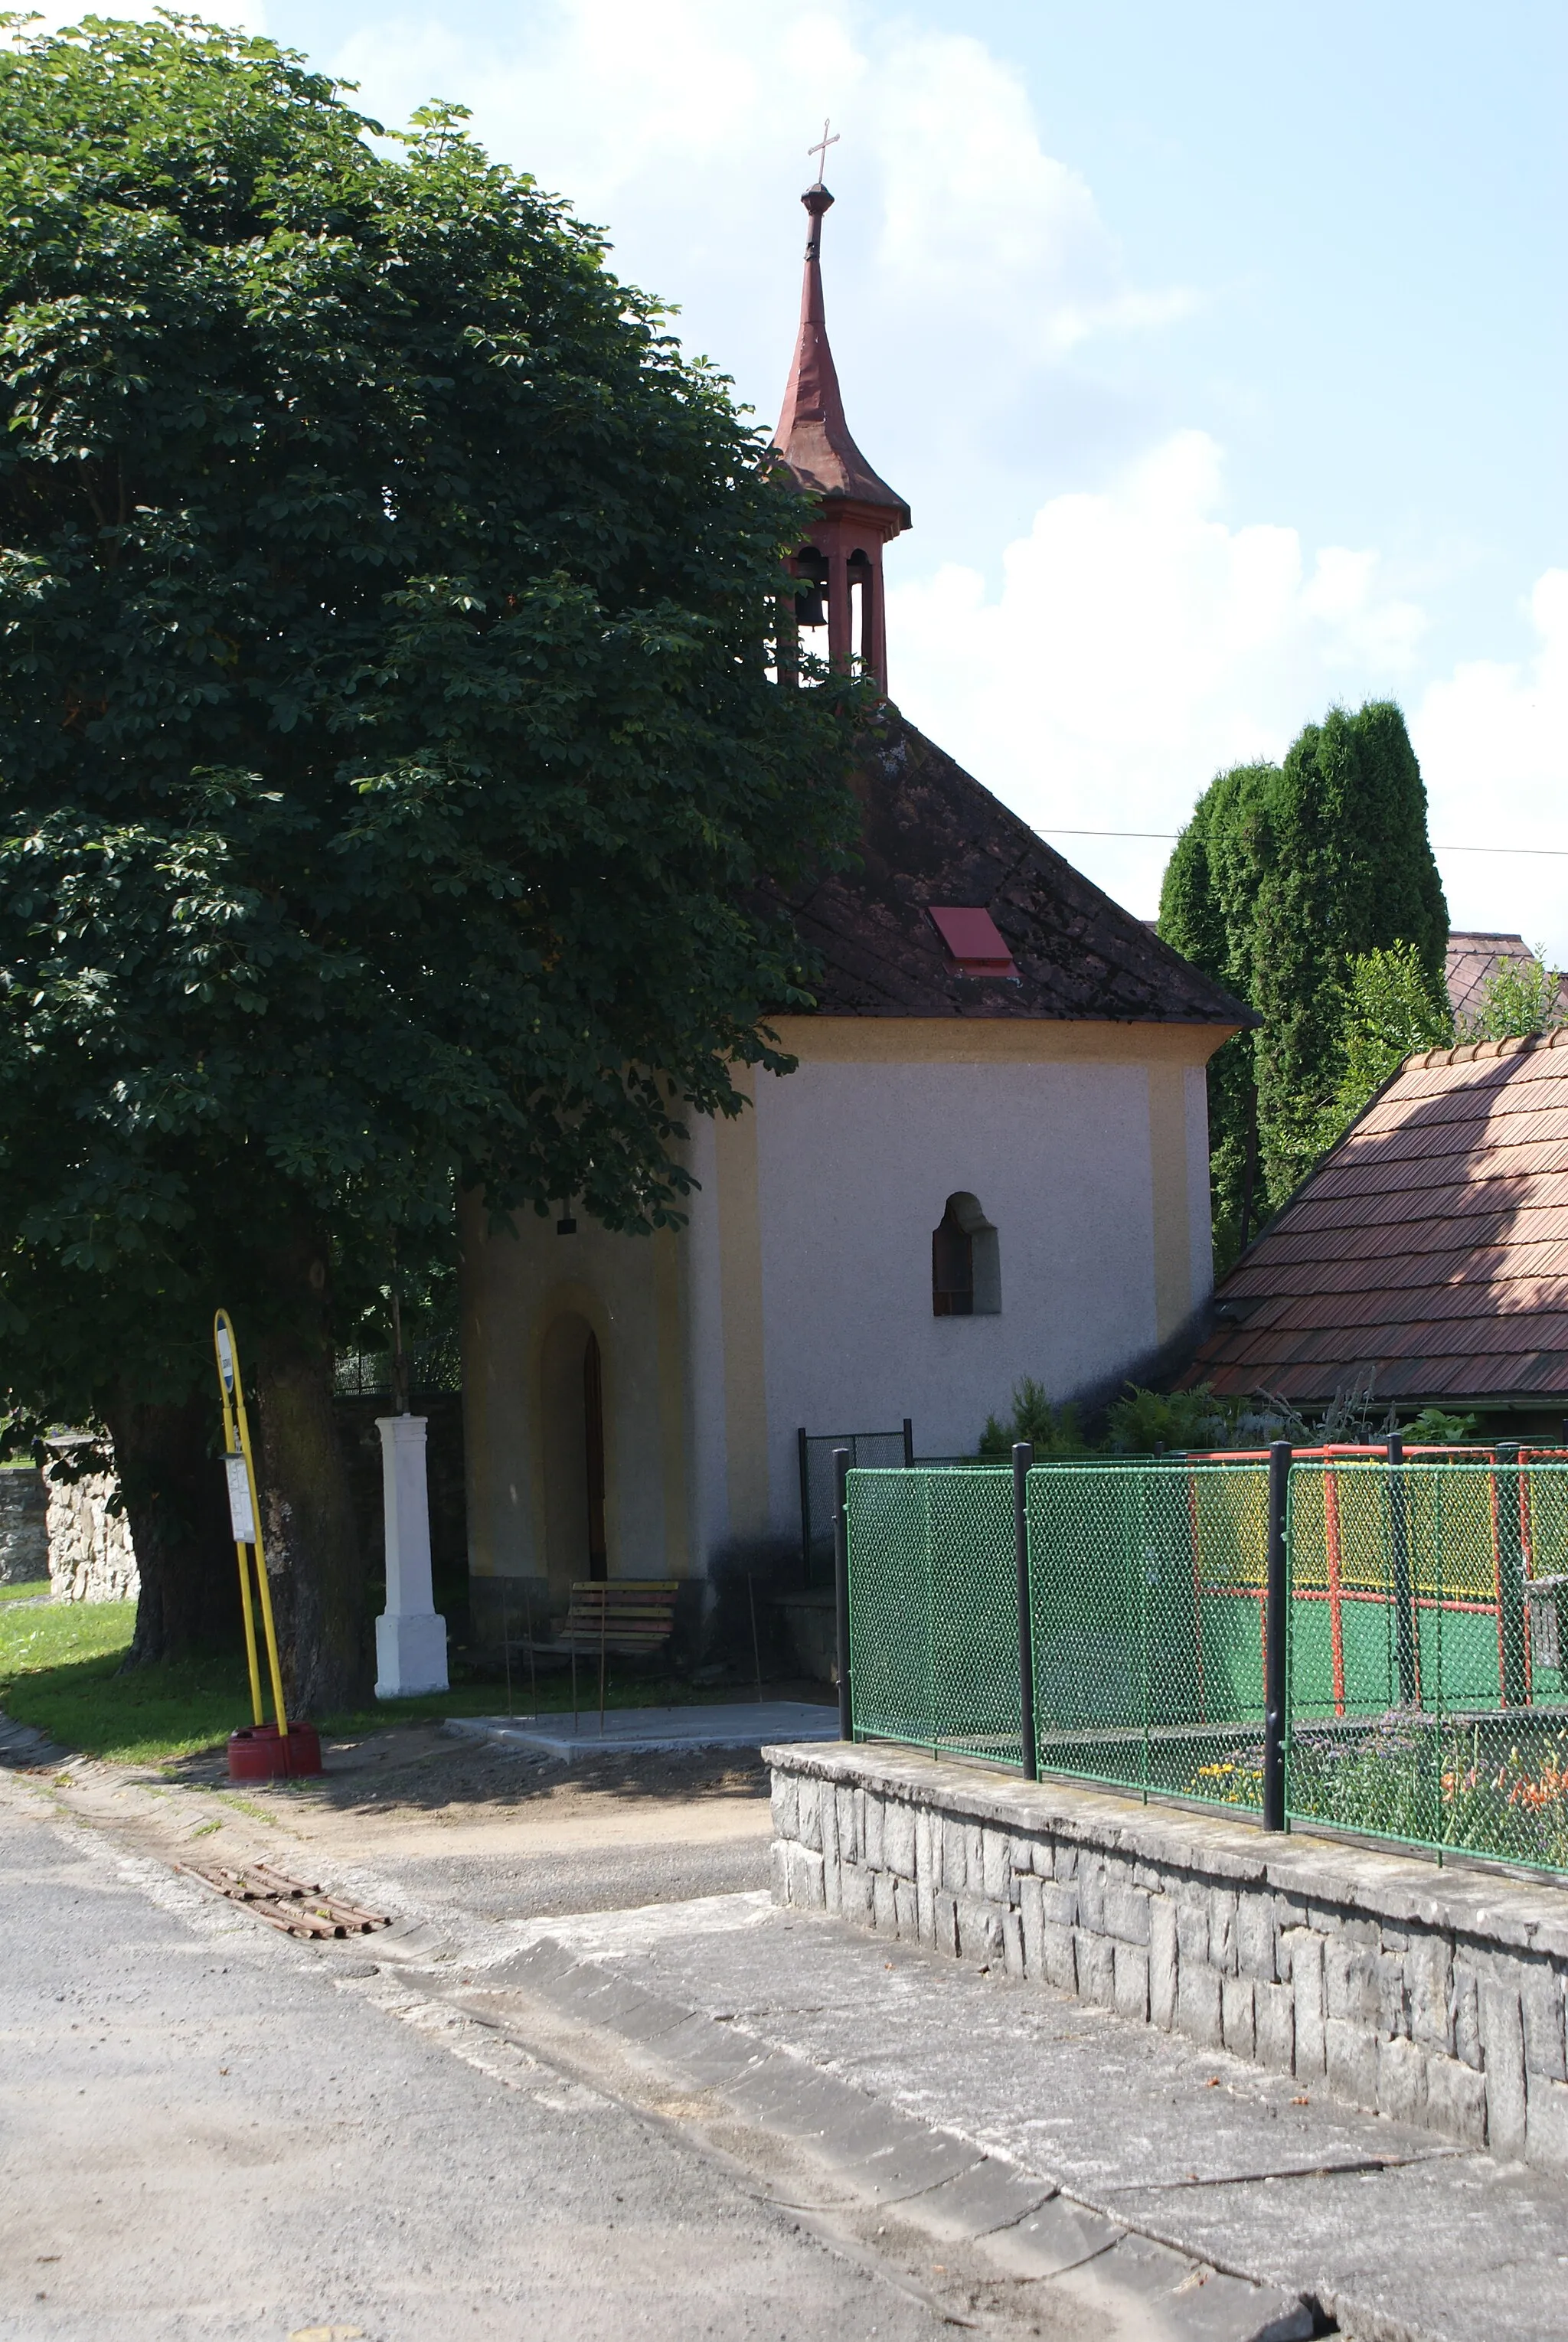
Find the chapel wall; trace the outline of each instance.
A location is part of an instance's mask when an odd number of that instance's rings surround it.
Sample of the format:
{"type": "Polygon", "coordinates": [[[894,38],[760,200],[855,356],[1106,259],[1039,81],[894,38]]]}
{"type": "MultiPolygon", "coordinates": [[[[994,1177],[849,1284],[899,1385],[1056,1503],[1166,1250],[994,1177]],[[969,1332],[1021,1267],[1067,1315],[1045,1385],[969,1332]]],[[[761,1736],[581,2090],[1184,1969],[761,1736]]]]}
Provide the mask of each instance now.
{"type": "Polygon", "coordinates": [[[1209,1287],[1206,1102],[1201,1065],[1079,1060],[870,1063],[804,1060],[793,1076],[758,1086],[759,1164],[771,1487],[775,1526],[782,1531],[798,1518],[796,1430],[894,1429],[909,1415],[920,1454],[972,1453],[988,1413],[1004,1411],[1016,1382],[1034,1376],[1057,1400],[1106,1385],[1158,1348],[1200,1305],[1209,1287]],[[932,1304],[931,1238],[950,1194],[973,1194],[997,1231],[1002,1304],[999,1314],[936,1317],[932,1304]]]}

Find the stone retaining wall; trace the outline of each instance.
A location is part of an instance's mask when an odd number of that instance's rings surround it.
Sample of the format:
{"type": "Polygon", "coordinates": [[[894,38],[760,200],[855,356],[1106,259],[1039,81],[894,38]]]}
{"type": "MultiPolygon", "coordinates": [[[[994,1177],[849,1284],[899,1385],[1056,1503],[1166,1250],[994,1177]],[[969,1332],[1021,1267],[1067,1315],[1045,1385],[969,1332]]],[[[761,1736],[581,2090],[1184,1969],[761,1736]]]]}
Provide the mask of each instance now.
{"type": "MultiPolygon", "coordinates": [[[[48,1574],[54,1600],[91,1602],[137,1599],[139,1578],[128,1523],[124,1513],[112,1508],[119,1486],[114,1472],[88,1472],[73,1480],[58,1479],[46,1468],[48,1574]]],[[[75,1443],[66,1436],[47,1443],[59,1456],[66,1456],[75,1443]]]]}
{"type": "Polygon", "coordinates": [[[44,1581],[48,1576],[48,1552],[45,1491],[41,1474],[34,1466],[0,1468],[0,1584],[24,1584],[44,1581]]]}
{"type": "Polygon", "coordinates": [[[773,1771],[774,1898],[1057,1989],[1300,2078],[1303,2085],[1472,2147],[1568,2172],[1568,2077],[1564,2025],[1568,1977],[1568,1891],[1291,1835],[1274,1837],[1241,1824],[856,1745],[765,1749],[773,1771]]]}

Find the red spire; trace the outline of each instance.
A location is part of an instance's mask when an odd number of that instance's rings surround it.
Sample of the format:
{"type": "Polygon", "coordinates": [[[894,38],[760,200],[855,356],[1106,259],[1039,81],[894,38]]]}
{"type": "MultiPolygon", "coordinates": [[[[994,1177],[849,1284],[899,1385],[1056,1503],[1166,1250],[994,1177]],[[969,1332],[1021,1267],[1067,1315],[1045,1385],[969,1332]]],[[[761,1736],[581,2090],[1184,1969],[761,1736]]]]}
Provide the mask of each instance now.
{"type": "Polygon", "coordinates": [[[822,623],[804,615],[804,606],[824,587],[829,660],[842,670],[858,657],[887,693],[886,638],[882,557],[884,543],[911,525],[909,506],[871,469],[849,432],[825,325],[820,261],[821,221],[834,199],[820,178],[801,198],[809,216],[801,317],[794,360],[774,443],[797,485],[814,500],[815,508],[808,525],[809,541],[789,565],[796,578],[809,580],[796,606],[805,626],[822,623]]]}
{"type": "Polygon", "coordinates": [[[844,499],[881,509],[884,539],[912,525],[908,505],[873,471],[850,435],[825,325],[820,263],[821,221],[834,199],[820,181],[801,197],[809,217],[800,325],[794,360],[774,441],[801,487],[827,500],[844,499]]]}

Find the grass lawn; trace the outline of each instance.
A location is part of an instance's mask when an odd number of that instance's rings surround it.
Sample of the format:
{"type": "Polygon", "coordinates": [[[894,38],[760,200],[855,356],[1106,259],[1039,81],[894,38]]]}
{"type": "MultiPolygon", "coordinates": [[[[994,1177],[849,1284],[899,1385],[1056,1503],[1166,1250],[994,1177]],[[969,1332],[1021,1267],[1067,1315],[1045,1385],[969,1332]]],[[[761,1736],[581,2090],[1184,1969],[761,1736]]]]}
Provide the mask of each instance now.
{"type": "MultiPolygon", "coordinates": [[[[235,1726],[251,1721],[245,1658],[188,1660],[117,1673],[134,1630],[135,1605],[122,1603],[55,1605],[0,1611],[0,1707],[15,1721],[35,1726],[65,1747],[123,1763],[153,1763],[221,1745],[235,1726]]],[[[507,1704],[504,1685],[492,1678],[455,1683],[448,1692],[376,1704],[366,1709],[316,1720],[325,1733],[355,1735],[413,1719],[501,1713],[507,1704]]],[[[706,1696],[684,1680],[623,1671],[608,1684],[607,1706],[684,1703],[706,1696]]],[[[555,1713],[571,1706],[570,1674],[557,1669],[539,1680],[539,1710],[555,1713]]],[[[597,1704],[595,1664],[579,1669],[584,1710],[597,1704]]],[[[519,1714],[532,1711],[526,1676],[514,1672],[513,1706],[519,1714]]]]}
{"type": "Polygon", "coordinates": [[[149,1761],[208,1746],[249,1716],[243,1664],[190,1663],[116,1675],[134,1628],[135,1606],[131,1601],[0,1609],[0,1706],[15,1720],[35,1726],[64,1746],[123,1761],[149,1761]]]}
{"type": "Polygon", "coordinates": [[[46,1578],[41,1581],[0,1585],[0,1604],[47,1596],[50,1591],[50,1581],[46,1578]]]}

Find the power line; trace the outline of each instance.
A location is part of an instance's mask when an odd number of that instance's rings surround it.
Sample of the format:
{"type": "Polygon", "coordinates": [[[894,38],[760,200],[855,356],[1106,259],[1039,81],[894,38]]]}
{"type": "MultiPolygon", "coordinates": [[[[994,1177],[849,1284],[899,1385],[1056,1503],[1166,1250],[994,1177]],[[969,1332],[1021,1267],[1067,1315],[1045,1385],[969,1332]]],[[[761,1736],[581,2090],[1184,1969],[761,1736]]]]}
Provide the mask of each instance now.
{"type": "MultiPolygon", "coordinates": [[[[1036,830],[1039,836],[1065,835],[1077,836],[1173,841],[1179,833],[1144,832],[1049,826],[1036,830]]],[[[1485,846],[1433,845],[1432,850],[1438,854],[1477,853],[1523,856],[1539,855],[1568,858],[1568,848],[1532,847],[1528,848],[1485,846]]]]}

